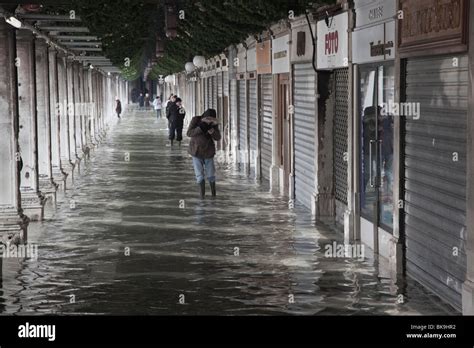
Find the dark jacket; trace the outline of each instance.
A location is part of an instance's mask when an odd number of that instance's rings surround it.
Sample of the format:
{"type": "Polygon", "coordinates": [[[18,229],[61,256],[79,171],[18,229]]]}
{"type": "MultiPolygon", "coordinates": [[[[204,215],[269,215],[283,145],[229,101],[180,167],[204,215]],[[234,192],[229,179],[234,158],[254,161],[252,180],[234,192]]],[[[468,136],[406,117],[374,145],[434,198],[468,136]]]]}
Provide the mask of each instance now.
{"type": "Polygon", "coordinates": [[[116,108],[115,110],[117,114],[121,114],[122,112],[122,108],[121,103],[118,99],[116,102],[116,108]]]}
{"type": "Polygon", "coordinates": [[[169,111],[169,115],[168,119],[170,123],[171,124],[175,127],[178,128],[182,128],[184,123],[185,113],[184,109],[180,108],[179,106],[174,103],[172,103],[169,108],[168,113],[169,111]]]}
{"type": "Polygon", "coordinates": [[[195,116],[191,121],[189,127],[187,131],[187,136],[191,138],[188,151],[190,155],[195,157],[207,159],[208,158],[213,158],[216,152],[215,145],[214,141],[218,141],[221,139],[221,135],[218,126],[213,126],[203,122],[201,122],[202,116],[195,116]],[[212,128],[214,128],[214,132],[211,136],[207,131],[212,128]]]}
{"type": "Polygon", "coordinates": [[[169,99],[166,105],[166,117],[169,121],[170,115],[170,108],[173,104],[174,105],[176,104],[170,100],[169,99]]]}
{"type": "Polygon", "coordinates": [[[142,95],[141,94],[138,98],[139,106],[142,107],[144,106],[144,96],[142,95]]]}

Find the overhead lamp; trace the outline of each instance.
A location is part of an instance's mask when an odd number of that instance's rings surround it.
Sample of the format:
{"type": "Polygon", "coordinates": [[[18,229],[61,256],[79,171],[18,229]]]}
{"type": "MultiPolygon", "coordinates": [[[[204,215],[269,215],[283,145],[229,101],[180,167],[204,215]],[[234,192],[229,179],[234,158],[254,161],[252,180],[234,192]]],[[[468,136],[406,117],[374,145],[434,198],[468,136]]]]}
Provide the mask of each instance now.
{"type": "Polygon", "coordinates": [[[193,73],[191,72],[195,71],[196,67],[193,63],[194,62],[187,62],[185,65],[185,69],[187,73],[193,73]]]}
{"type": "Polygon", "coordinates": [[[16,28],[20,28],[22,27],[22,23],[16,17],[12,16],[9,17],[4,19],[6,22],[16,28]]]}
{"type": "Polygon", "coordinates": [[[195,56],[192,63],[195,67],[200,68],[204,67],[205,65],[206,60],[204,56],[195,56]]]}
{"type": "Polygon", "coordinates": [[[106,73],[108,74],[109,77],[111,74],[111,72],[106,73]]]}

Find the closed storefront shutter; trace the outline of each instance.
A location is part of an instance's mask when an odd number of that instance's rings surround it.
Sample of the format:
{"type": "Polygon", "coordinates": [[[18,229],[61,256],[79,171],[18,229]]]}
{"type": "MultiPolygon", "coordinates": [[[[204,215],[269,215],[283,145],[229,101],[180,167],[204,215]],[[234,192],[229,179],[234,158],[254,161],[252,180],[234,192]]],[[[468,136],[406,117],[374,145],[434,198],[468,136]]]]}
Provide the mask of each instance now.
{"type": "Polygon", "coordinates": [[[221,72],[217,74],[217,88],[218,98],[222,98],[223,94],[222,74],[222,73],[221,72]]]}
{"type": "Polygon", "coordinates": [[[221,120],[221,126],[223,126],[223,112],[222,107],[223,93],[223,89],[222,72],[218,72],[216,80],[217,84],[217,102],[216,109],[218,118],[221,120]]]}
{"type": "Polygon", "coordinates": [[[229,74],[226,70],[224,73],[223,71],[223,92],[224,96],[229,96],[229,74]]]}
{"type": "Polygon", "coordinates": [[[295,153],[295,199],[308,208],[311,208],[312,195],[315,190],[315,147],[316,117],[316,95],[315,91],[316,85],[316,76],[311,63],[305,64],[294,64],[294,101],[295,153]]]}
{"type": "Polygon", "coordinates": [[[272,163],[272,120],[273,98],[273,80],[272,75],[268,74],[264,75],[260,75],[261,114],[261,132],[260,136],[261,142],[261,172],[263,178],[269,180],[270,178],[270,170],[272,163]]]}
{"type": "Polygon", "coordinates": [[[212,90],[212,108],[216,110],[217,110],[217,87],[218,89],[217,82],[217,77],[214,75],[212,78],[213,89],[212,90]]]}
{"type": "Polygon", "coordinates": [[[257,119],[258,115],[257,108],[258,108],[257,103],[258,98],[257,91],[257,81],[257,79],[249,80],[249,94],[248,92],[249,100],[249,115],[248,113],[249,121],[249,132],[250,158],[251,162],[250,171],[250,175],[255,178],[256,174],[257,156],[258,150],[258,124],[257,119]]]}
{"type": "Polygon", "coordinates": [[[238,83],[239,110],[239,148],[240,152],[239,156],[241,162],[246,159],[245,151],[248,151],[247,136],[247,121],[246,98],[246,80],[239,80],[238,83]]]}
{"type": "Polygon", "coordinates": [[[208,108],[209,88],[209,80],[210,79],[206,78],[204,80],[204,109],[207,110],[208,108]]]}
{"type": "MultiPolygon", "coordinates": [[[[232,149],[236,148],[238,144],[238,124],[239,120],[238,115],[238,93],[237,80],[233,79],[230,82],[230,105],[231,119],[230,123],[231,131],[230,145],[232,149]]],[[[234,157],[234,161],[238,160],[234,157]]]]}
{"type": "Polygon", "coordinates": [[[404,173],[404,223],[406,239],[406,250],[407,274],[416,279],[457,308],[461,309],[461,288],[465,279],[466,267],[465,245],[466,241],[466,169],[467,128],[468,75],[468,56],[458,56],[458,67],[453,66],[453,56],[410,59],[406,63],[405,85],[406,103],[420,103],[420,117],[406,117],[404,143],[404,173]]]}
{"type": "Polygon", "coordinates": [[[213,90],[212,77],[209,77],[208,80],[208,86],[207,103],[207,107],[206,109],[212,108],[212,98],[213,90]]]}
{"type": "Polygon", "coordinates": [[[343,225],[344,213],[347,208],[347,195],[348,191],[347,180],[347,172],[348,170],[346,157],[348,150],[348,69],[338,69],[334,71],[335,87],[335,109],[333,130],[334,134],[333,154],[334,158],[333,163],[334,185],[336,204],[336,220],[338,224],[343,225]]]}

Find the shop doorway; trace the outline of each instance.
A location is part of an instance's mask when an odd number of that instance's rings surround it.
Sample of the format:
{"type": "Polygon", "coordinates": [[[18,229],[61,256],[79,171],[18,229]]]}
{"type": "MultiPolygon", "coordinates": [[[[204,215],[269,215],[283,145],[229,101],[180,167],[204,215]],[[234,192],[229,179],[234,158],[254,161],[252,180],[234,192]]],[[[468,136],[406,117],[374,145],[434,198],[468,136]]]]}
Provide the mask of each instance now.
{"type": "Polygon", "coordinates": [[[394,101],[394,69],[393,64],[385,64],[381,65],[359,66],[359,118],[360,126],[359,169],[361,234],[372,237],[374,249],[378,253],[379,228],[391,234],[393,229],[393,212],[394,208],[393,195],[393,180],[394,176],[393,169],[394,119],[386,106],[394,101]]]}
{"type": "Polygon", "coordinates": [[[289,194],[289,184],[291,169],[291,138],[290,133],[291,129],[290,124],[290,116],[289,112],[290,98],[289,91],[290,93],[290,81],[289,74],[279,74],[277,81],[278,86],[277,113],[278,139],[277,143],[280,173],[280,189],[283,194],[289,194]]]}

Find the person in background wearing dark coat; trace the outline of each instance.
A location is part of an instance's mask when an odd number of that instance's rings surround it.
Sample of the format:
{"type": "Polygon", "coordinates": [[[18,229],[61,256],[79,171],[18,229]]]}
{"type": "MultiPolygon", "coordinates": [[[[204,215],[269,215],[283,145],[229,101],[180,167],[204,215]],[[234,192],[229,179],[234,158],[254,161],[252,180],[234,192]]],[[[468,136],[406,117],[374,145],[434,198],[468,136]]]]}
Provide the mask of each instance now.
{"type": "Polygon", "coordinates": [[[167,102],[165,111],[166,113],[166,118],[169,119],[169,110],[171,106],[172,105],[174,104],[176,100],[176,96],[172,94],[171,94],[167,102]]]}
{"type": "Polygon", "coordinates": [[[185,115],[185,111],[182,105],[182,101],[180,98],[176,98],[174,103],[171,104],[169,110],[169,119],[168,117],[170,127],[169,128],[169,135],[170,145],[173,146],[173,142],[176,135],[176,139],[181,146],[183,128],[185,115]]]}
{"type": "Polygon", "coordinates": [[[188,151],[193,159],[193,163],[196,179],[200,189],[200,197],[204,199],[205,193],[205,173],[210,184],[212,196],[216,197],[216,183],[214,157],[216,152],[215,141],[218,141],[222,138],[218,127],[217,114],[215,109],[209,109],[201,116],[195,116],[191,121],[186,135],[191,138],[188,151]]]}
{"type": "Polygon", "coordinates": [[[122,113],[122,109],[121,102],[117,96],[116,98],[116,106],[115,110],[119,119],[121,118],[120,115],[122,113]]]}
{"type": "Polygon", "coordinates": [[[144,106],[144,98],[143,93],[140,93],[139,98],[138,96],[138,101],[140,109],[142,109],[144,106]]]}
{"type": "Polygon", "coordinates": [[[148,111],[150,107],[150,96],[147,92],[145,95],[144,102],[145,106],[145,110],[147,110],[148,111]]]}

